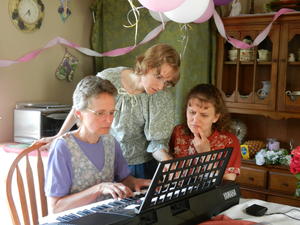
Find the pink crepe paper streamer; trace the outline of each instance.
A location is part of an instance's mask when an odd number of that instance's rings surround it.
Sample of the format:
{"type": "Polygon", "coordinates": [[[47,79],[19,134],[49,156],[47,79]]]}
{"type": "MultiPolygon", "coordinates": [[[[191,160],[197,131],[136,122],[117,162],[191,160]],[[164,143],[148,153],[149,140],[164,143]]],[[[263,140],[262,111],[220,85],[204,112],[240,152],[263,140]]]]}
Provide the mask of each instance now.
{"type": "Polygon", "coordinates": [[[102,53],[99,53],[95,51],[81,46],[77,44],[60,37],[57,37],[51,40],[42,48],[33,51],[21,57],[16,60],[0,60],[0,67],[7,67],[17,63],[30,61],[31,60],[37,57],[39,54],[47,49],[52,47],[58,44],[64,45],[68,47],[73,48],[86,55],[91,56],[97,57],[101,57],[105,56],[112,57],[123,55],[128,53],[135,49],[137,47],[148,42],[156,37],[162,31],[164,26],[161,24],[148,33],[142,41],[136,45],[116,49],[102,53]]]}
{"type": "Polygon", "coordinates": [[[221,36],[224,38],[235,47],[239,49],[248,49],[258,45],[266,38],[269,33],[274,22],[275,21],[276,21],[278,17],[284,14],[292,12],[295,12],[295,10],[286,8],[282,8],[274,15],[273,19],[269,25],[256,37],[252,44],[250,44],[250,45],[244,42],[233,38],[226,34],[226,33],[223,22],[222,21],[216,10],[215,10],[213,14],[215,23],[218,30],[221,36]]]}

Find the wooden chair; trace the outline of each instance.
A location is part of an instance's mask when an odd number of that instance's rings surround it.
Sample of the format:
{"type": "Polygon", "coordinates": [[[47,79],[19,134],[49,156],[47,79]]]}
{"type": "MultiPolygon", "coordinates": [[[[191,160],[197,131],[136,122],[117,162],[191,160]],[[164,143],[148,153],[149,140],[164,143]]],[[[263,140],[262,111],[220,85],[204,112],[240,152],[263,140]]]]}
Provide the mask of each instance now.
{"type": "Polygon", "coordinates": [[[46,197],[44,191],[44,167],[42,159],[42,154],[46,154],[38,149],[45,144],[35,144],[23,150],[14,160],[11,166],[10,166],[6,180],[6,192],[10,214],[14,225],[18,225],[22,224],[27,225],[38,225],[39,211],[41,211],[41,216],[47,216],[48,214],[47,202],[46,197]],[[35,163],[37,170],[33,172],[32,167],[35,163]],[[36,155],[34,156],[29,159],[29,155],[36,155]],[[38,185],[33,182],[38,180],[38,185]],[[36,173],[38,177],[34,179],[36,173]],[[27,167],[22,168],[23,164],[27,167]],[[37,162],[33,162],[34,159],[37,162]],[[38,197],[36,193],[40,195],[38,197]]]}

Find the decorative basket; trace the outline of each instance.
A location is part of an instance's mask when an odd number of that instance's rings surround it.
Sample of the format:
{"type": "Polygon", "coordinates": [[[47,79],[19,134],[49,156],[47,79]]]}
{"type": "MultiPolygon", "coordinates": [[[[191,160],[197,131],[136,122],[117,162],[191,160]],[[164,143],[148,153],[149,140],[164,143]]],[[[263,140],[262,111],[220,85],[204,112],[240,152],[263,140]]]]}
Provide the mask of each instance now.
{"type": "Polygon", "coordinates": [[[233,50],[229,50],[228,53],[228,57],[230,61],[235,61],[237,59],[238,51],[237,49],[231,49],[233,50]]]}
{"type": "Polygon", "coordinates": [[[255,58],[254,54],[254,50],[252,49],[242,49],[240,52],[240,61],[253,61],[255,58]]]}
{"type": "Polygon", "coordinates": [[[263,148],[265,148],[265,143],[263,141],[257,140],[249,140],[243,143],[245,144],[242,145],[247,145],[248,147],[249,154],[249,158],[252,159],[254,158],[256,153],[258,152],[263,148]]]}

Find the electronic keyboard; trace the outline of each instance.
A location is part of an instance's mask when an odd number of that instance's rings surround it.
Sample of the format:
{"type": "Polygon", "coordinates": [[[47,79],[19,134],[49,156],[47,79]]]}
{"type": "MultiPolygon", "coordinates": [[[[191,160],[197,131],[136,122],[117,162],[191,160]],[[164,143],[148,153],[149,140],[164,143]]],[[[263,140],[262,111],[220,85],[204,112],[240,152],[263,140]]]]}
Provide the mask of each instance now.
{"type": "Polygon", "coordinates": [[[130,225],[151,224],[156,224],[161,225],[170,224],[174,225],[178,224],[196,224],[206,220],[239,203],[240,194],[239,187],[236,183],[232,182],[219,186],[212,190],[189,198],[174,202],[164,206],[138,214],[138,208],[144,199],[144,193],[131,198],[119,200],[110,199],[62,212],[62,213],[50,215],[42,219],[41,224],[46,225],[117,225],[126,224],[130,225]]]}
{"type": "Polygon", "coordinates": [[[208,219],[216,215],[239,202],[239,198],[240,194],[238,185],[233,182],[226,183],[221,185],[223,175],[233,148],[227,148],[203,153],[176,159],[160,162],[149,187],[146,193],[138,193],[134,197],[117,200],[110,199],[88,205],[49,216],[44,220],[44,225],[111,225],[127,224],[132,225],[149,224],[195,224],[208,219]]]}

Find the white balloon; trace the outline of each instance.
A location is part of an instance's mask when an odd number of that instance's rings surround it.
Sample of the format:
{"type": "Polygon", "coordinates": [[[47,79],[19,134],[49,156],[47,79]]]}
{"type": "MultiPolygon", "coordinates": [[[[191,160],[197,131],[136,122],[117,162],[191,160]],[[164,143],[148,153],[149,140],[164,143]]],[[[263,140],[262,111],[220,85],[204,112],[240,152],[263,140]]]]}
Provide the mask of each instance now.
{"type": "Polygon", "coordinates": [[[173,10],[165,12],[164,13],[167,17],[173,21],[180,23],[187,23],[195,21],[203,15],[207,9],[211,0],[187,0],[184,2],[178,7],[173,10]]]}
{"type": "Polygon", "coordinates": [[[214,10],[215,9],[213,0],[211,0],[209,3],[208,7],[207,8],[203,14],[202,13],[201,17],[194,21],[192,22],[197,23],[201,23],[206,21],[210,19],[213,14],[214,10]]]}
{"type": "Polygon", "coordinates": [[[150,15],[156,20],[160,22],[166,22],[170,20],[168,17],[167,17],[162,13],[150,10],[149,11],[150,15]]]}

